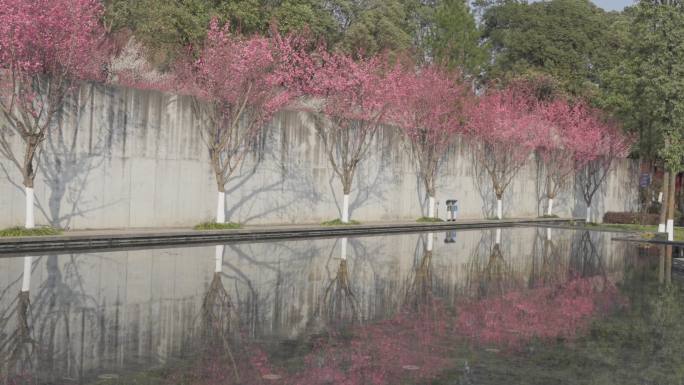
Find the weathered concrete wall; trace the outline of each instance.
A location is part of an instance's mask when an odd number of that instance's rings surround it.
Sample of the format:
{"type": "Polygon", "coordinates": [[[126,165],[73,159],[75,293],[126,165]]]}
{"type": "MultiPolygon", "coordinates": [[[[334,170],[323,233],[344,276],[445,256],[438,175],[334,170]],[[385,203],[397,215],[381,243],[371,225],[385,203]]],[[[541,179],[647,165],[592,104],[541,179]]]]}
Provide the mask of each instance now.
{"type": "MultiPolygon", "coordinates": [[[[44,144],[36,183],[37,223],[69,228],[102,228],[186,226],[212,219],[215,213],[216,187],[207,156],[188,98],[154,92],[92,85],[81,88],[78,99],[69,103],[58,124],[44,144]]],[[[305,113],[286,111],[277,115],[270,124],[262,155],[251,157],[227,187],[227,219],[246,223],[308,223],[339,217],[342,197],[341,186],[331,169],[321,145],[313,129],[311,119],[305,113]]],[[[362,221],[414,219],[425,213],[425,195],[406,146],[396,129],[387,127],[377,136],[368,159],[357,173],[355,188],[351,198],[351,216],[362,221]]],[[[441,172],[437,195],[440,216],[445,214],[444,200],[454,198],[460,201],[462,218],[474,218],[493,215],[494,198],[487,179],[478,175],[466,147],[458,144],[445,160],[441,172]]],[[[600,216],[607,210],[631,210],[636,204],[637,168],[628,160],[617,166],[593,205],[600,216]]],[[[504,197],[504,215],[510,217],[527,217],[540,215],[545,204],[538,191],[536,169],[533,161],[521,172],[504,197]]],[[[0,227],[24,224],[24,195],[19,171],[5,159],[0,159],[0,227]]],[[[566,216],[572,214],[584,217],[584,203],[576,193],[567,191],[555,200],[556,213],[566,216]]],[[[17,137],[17,150],[22,153],[17,137]]]]}
{"type": "MultiPolygon", "coordinates": [[[[31,372],[39,375],[42,383],[51,380],[123,371],[162,364],[182,354],[188,355],[200,341],[201,308],[214,272],[214,246],[202,247],[55,255],[34,257],[31,275],[29,324],[37,353],[27,358],[33,362],[31,372]]],[[[636,249],[625,243],[611,242],[610,234],[552,229],[552,243],[545,243],[546,228],[503,228],[500,260],[493,261],[492,253],[496,230],[456,231],[454,243],[443,243],[446,233],[434,233],[435,246],[430,265],[433,294],[451,304],[460,298],[477,298],[482,295],[500,295],[499,289],[524,291],[538,278],[540,282],[561,284],[577,273],[587,277],[606,274],[616,283],[622,281],[622,275],[636,249]],[[487,268],[499,272],[486,274],[487,268]]],[[[232,245],[225,247],[220,280],[236,305],[241,327],[247,338],[286,340],[309,333],[316,308],[323,299],[327,288],[338,272],[340,261],[340,239],[319,239],[315,240],[232,245]]],[[[357,300],[361,320],[370,321],[392,317],[407,301],[412,282],[423,257],[427,234],[406,234],[393,236],[350,239],[348,256],[350,284],[357,300]]],[[[0,381],[2,377],[3,353],[12,348],[17,325],[17,299],[23,274],[23,258],[0,258],[0,381]]]]}

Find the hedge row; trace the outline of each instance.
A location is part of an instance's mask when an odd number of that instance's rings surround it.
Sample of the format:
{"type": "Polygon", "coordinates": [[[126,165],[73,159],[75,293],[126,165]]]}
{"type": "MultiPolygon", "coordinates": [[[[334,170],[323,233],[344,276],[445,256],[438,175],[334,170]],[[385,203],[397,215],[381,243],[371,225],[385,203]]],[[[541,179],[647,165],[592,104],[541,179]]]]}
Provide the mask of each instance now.
{"type": "Polygon", "coordinates": [[[659,214],[645,213],[623,212],[608,212],[604,214],[603,221],[604,223],[619,224],[629,224],[652,225],[657,225],[659,222],[659,214]]]}

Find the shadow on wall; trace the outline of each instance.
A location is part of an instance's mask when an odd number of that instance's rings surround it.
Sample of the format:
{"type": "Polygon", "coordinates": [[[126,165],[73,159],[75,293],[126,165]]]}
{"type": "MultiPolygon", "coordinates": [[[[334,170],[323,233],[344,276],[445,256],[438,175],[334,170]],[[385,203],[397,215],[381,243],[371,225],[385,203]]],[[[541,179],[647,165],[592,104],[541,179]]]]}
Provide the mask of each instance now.
{"type": "MultiPolygon", "coordinates": [[[[639,206],[638,185],[639,187],[639,165],[637,161],[629,159],[617,160],[605,181],[600,186],[592,201],[592,217],[594,222],[602,222],[602,215],[607,211],[633,211],[638,210],[639,206]],[[608,200],[613,201],[610,189],[616,189],[617,201],[622,202],[622,205],[618,207],[608,207],[608,200]],[[628,175],[620,176],[620,170],[624,170],[628,175]]],[[[585,218],[587,206],[584,199],[580,184],[580,180],[576,175],[573,182],[573,195],[574,203],[571,216],[579,218],[585,218]]]]}
{"type": "MultiPolygon", "coordinates": [[[[94,206],[84,198],[84,191],[91,173],[101,168],[115,139],[111,126],[106,126],[103,131],[93,132],[94,97],[95,85],[91,84],[80,88],[76,96],[66,101],[64,109],[57,118],[57,126],[51,131],[43,145],[46,156],[40,161],[40,170],[45,183],[50,190],[47,207],[39,204],[39,210],[52,226],[66,229],[70,227],[73,218],[85,216],[85,214],[101,210],[116,203],[94,206]],[[87,149],[79,147],[79,135],[89,137],[87,149]]],[[[100,92],[114,92],[103,87],[98,87],[100,92]]]]}
{"type": "MultiPolygon", "coordinates": [[[[45,205],[45,197],[40,194],[36,195],[36,207],[50,226],[69,230],[73,219],[103,209],[117,202],[98,206],[91,206],[89,201],[83,196],[91,173],[101,168],[115,139],[111,126],[94,133],[94,92],[113,94],[113,89],[93,84],[89,84],[80,88],[77,94],[67,99],[56,117],[55,125],[49,132],[41,146],[38,158],[38,179],[43,181],[50,191],[45,205]],[[83,147],[83,136],[88,137],[88,148],[83,147]]],[[[24,188],[22,184],[12,180],[9,170],[0,164],[5,177],[23,196],[24,188]]]]}
{"type": "MultiPolygon", "coordinates": [[[[369,146],[368,151],[356,168],[352,183],[352,190],[350,196],[349,212],[350,218],[354,218],[354,212],[371,203],[384,206],[386,211],[391,210],[392,202],[388,202],[387,195],[392,177],[386,171],[391,168],[391,156],[388,150],[395,136],[388,134],[393,130],[381,129],[375,136],[369,146]]],[[[342,215],[342,196],[343,187],[339,177],[333,170],[329,157],[324,148],[319,148],[320,144],[316,144],[312,149],[313,155],[310,165],[302,164],[292,171],[306,175],[306,180],[311,183],[311,192],[317,198],[315,203],[329,200],[316,191],[314,177],[311,172],[306,170],[307,165],[316,172],[320,167],[328,171],[327,184],[340,219],[342,215]]],[[[314,137],[319,141],[319,136],[315,129],[316,122],[311,114],[300,113],[297,114],[297,127],[301,130],[307,130],[307,137],[314,137]]],[[[281,167],[288,170],[297,162],[288,161],[289,151],[284,144],[282,148],[285,153],[281,167]]],[[[306,205],[310,207],[310,201],[306,205]]],[[[305,198],[312,199],[306,195],[305,198]]]]}
{"type": "MultiPolygon", "coordinates": [[[[375,162],[369,159],[359,166],[354,184],[354,189],[349,209],[351,218],[356,211],[367,205],[375,204],[385,206],[386,210],[391,208],[392,202],[389,203],[386,195],[389,189],[390,175],[384,171],[388,166],[388,160],[383,150],[379,160],[375,162]]],[[[342,214],[342,209],[339,198],[337,193],[342,192],[341,183],[339,188],[335,188],[333,181],[338,179],[331,176],[329,183],[331,193],[333,194],[340,217],[342,214]]]]}
{"type": "Polygon", "coordinates": [[[276,215],[281,218],[286,218],[293,222],[297,220],[297,214],[301,208],[314,204],[323,200],[320,193],[316,190],[312,174],[307,169],[307,164],[290,161],[286,138],[276,136],[278,126],[273,121],[265,130],[258,145],[252,151],[241,165],[240,170],[228,180],[226,191],[226,204],[227,218],[239,218],[240,223],[247,223],[265,216],[271,216],[276,215]],[[243,195],[246,186],[252,181],[249,194],[243,195]]]}
{"type": "MultiPolygon", "coordinates": [[[[474,185],[482,200],[482,213],[484,218],[490,218],[495,216],[496,206],[496,198],[491,180],[491,179],[483,165],[478,160],[473,152],[472,158],[473,176],[474,185]]],[[[507,205],[504,202],[504,216],[505,214],[507,205]]]]}

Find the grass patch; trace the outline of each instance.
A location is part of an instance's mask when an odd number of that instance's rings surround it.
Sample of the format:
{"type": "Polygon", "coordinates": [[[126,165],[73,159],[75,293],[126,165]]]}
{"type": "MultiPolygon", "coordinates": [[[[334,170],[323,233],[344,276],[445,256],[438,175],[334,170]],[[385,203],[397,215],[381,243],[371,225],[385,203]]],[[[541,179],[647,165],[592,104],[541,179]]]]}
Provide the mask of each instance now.
{"type": "Polygon", "coordinates": [[[242,225],[238,223],[234,223],[230,222],[226,223],[206,222],[198,224],[193,228],[196,230],[221,230],[238,229],[242,228],[242,225]]]}
{"type": "Polygon", "coordinates": [[[559,216],[554,214],[548,215],[550,214],[545,214],[543,215],[538,217],[538,218],[543,219],[558,219],[559,217],[559,216]]]}
{"type": "Polygon", "coordinates": [[[49,236],[60,235],[62,232],[58,229],[50,227],[40,227],[29,229],[22,227],[13,227],[9,228],[0,230],[0,237],[14,237],[37,236],[49,236]]]}
{"type": "Polygon", "coordinates": [[[340,220],[342,219],[335,219],[333,220],[327,221],[320,223],[324,226],[340,226],[353,225],[357,225],[362,224],[358,221],[354,220],[349,220],[349,222],[345,223],[340,220]]]}
{"type": "Polygon", "coordinates": [[[444,222],[444,220],[440,218],[430,217],[421,217],[417,219],[416,222],[421,223],[433,223],[444,222]]]}

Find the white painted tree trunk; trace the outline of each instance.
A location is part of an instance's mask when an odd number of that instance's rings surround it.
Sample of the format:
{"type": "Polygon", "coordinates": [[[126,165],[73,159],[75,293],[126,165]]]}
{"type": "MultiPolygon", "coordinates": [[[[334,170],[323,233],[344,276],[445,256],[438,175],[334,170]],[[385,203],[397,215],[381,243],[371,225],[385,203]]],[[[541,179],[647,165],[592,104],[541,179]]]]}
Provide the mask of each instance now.
{"type": "Polygon", "coordinates": [[[216,245],[215,248],[215,272],[217,273],[221,273],[222,271],[223,257],[224,249],[224,245],[216,245]]]}
{"type": "Polygon", "coordinates": [[[34,189],[26,186],[25,191],[26,198],[25,201],[25,228],[30,229],[35,227],[34,210],[34,199],[35,201],[34,189]]]}
{"type": "Polygon", "coordinates": [[[501,199],[497,199],[497,217],[498,219],[502,219],[503,218],[503,214],[502,201],[501,199]]]}
{"type": "Polygon", "coordinates": [[[553,198],[549,198],[548,203],[548,208],[547,215],[551,216],[553,212],[553,206],[554,200],[553,198]]]}
{"type": "Polygon", "coordinates": [[[342,222],[344,223],[348,223],[349,221],[349,196],[350,195],[346,194],[343,197],[343,203],[342,218],[342,222]]]}
{"type": "Polygon", "coordinates": [[[434,218],[435,216],[435,197],[430,196],[428,199],[428,217],[430,218],[434,218]]]}
{"type": "Polygon", "coordinates": [[[674,222],[672,219],[668,219],[667,222],[666,229],[668,236],[668,241],[674,241],[674,222]]]}
{"type": "Polygon", "coordinates": [[[347,246],[348,238],[344,237],[346,238],[341,238],[341,258],[342,260],[346,260],[347,258],[347,246]]]}
{"type": "Polygon", "coordinates": [[[496,244],[500,244],[501,242],[501,230],[502,229],[498,228],[496,230],[496,244]]]}
{"type": "MultiPolygon", "coordinates": [[[[663,233],[667,231],[666,226],[666,212],[667,210],[665,208],[661,208],[661,214],[664,221],[664,222],[658,224],[658,231],[659,233],[663,233]],[[664,214],[662,211],[665,210],[664,214]]],[[[664,192],[661,191],[658,196],[658,203],[663,204],[663,202],[664,192]]]]}
{"type": "Polygon", "coordinates": [[[216,223],[225,223],[225,192],[218,192],[217,203],[216,219],[216,223]]]}
{"type": "Polygon", "coordinates": [[[28,257],[24,257],[24,267],[23,272],[21,292],[29,292],[30,288],[30,284],[32,265],[32,257],[30,256],[26,256],[28,257]]]}
{"type": "Polygon", "coordinates": [[[428,251],[432,251],[434,246],[434,233],[431,232],[427,234],[427,241],[426,250],[428,251]]]}
{"type": "Polygon", "coordinates": [[[547,228],[546,231],[546,236],[548,241],[551,241],[552,239],[551,232],[551,228],[547,228]]]}
{"type": "Polygon", "coordinates": [[[586,210],[586,223],[591,223],[591,208],[589,205],[586,210]]]}

